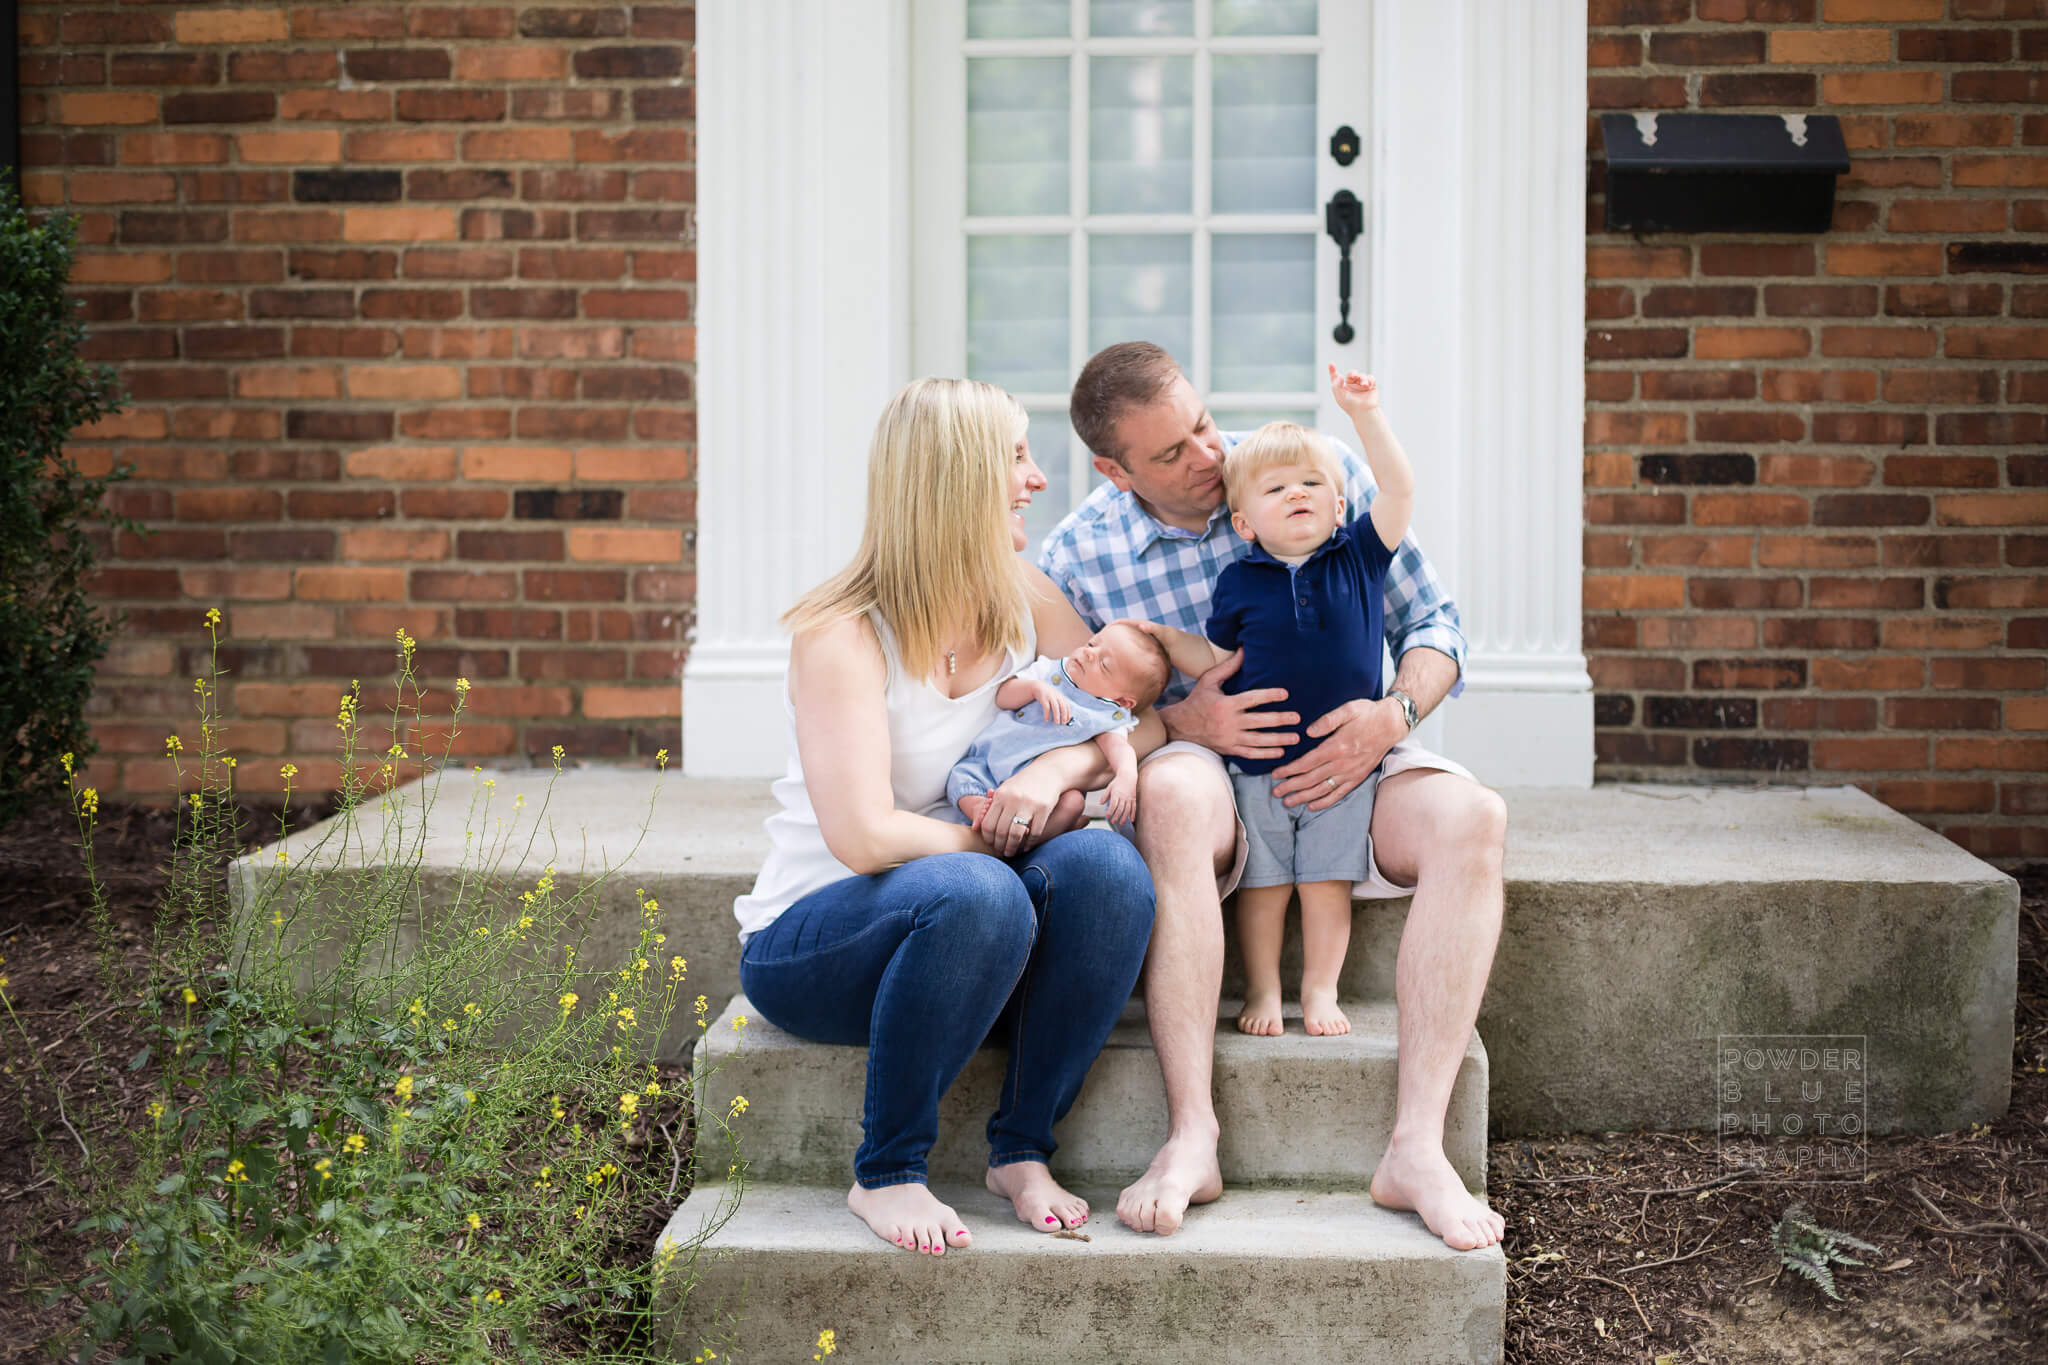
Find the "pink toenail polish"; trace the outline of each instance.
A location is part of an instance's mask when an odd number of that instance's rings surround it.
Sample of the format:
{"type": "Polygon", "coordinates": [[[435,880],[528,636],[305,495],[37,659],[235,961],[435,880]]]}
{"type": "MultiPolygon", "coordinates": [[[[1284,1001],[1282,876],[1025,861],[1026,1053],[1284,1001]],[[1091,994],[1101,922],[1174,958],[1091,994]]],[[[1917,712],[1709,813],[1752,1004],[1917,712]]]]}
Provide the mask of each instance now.
{"type": "Polygon", "coordinates": [[[1045,1219],[1046,1224],[1051,1224],[1056,1222],[1055,1217],[1048,1215],[1045,1219]]]}

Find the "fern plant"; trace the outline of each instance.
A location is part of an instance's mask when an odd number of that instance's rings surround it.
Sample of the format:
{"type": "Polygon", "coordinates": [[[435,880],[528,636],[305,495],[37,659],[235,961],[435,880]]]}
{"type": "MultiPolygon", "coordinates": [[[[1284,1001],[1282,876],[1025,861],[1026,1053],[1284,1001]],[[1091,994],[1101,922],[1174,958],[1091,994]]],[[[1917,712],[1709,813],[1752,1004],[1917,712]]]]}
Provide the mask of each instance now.
{"type": "Polygon", "coordinates": [[[1830,1298],[1840,1302],[1842,1298],[1835,1285],[1833,1266],[1861,1266],[1864,1262],[1846,1252],[1845,1247],[1876,1255],[1880,1248],[1865,1240],[1820,1226],[1801,1203],[1787,1208],[1771,1232],[1771,1242],[1783,1265],[1812,1281],[1830,1298]]]}

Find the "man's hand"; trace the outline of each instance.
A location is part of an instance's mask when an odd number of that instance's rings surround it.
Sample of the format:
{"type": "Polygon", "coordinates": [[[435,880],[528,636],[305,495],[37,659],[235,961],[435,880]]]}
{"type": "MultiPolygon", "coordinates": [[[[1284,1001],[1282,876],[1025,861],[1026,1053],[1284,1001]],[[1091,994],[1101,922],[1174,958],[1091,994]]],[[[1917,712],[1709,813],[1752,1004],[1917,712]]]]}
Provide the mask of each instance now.
{"type": "Polygon", "coordinates": [[[1289,728],[1300,723],[1297,713],[1258,709],[1287,699],[1285,688],[1255,689],[1231,696],[1221,692],[1221,684],[1239,671],[1244,657],[1240,649],[1201,675],[1184,701],[1157,709],[1171,739],[1194,741],[1220,754],[1253,759],[1278,758],[1299,736],[1289,728]]]}
{"type": "Polygon", "coordinates": [[[1325,714],[1308,727],[1308,736],[1324,742],[1273,771],[1275,793],[1288,807],[1307,803],[1311,810],[1323,810],[1341,800],[1370,776],[1389,750],[1409,733],[1406,718],[1397,700],[1353,700],[1325,714]]]}

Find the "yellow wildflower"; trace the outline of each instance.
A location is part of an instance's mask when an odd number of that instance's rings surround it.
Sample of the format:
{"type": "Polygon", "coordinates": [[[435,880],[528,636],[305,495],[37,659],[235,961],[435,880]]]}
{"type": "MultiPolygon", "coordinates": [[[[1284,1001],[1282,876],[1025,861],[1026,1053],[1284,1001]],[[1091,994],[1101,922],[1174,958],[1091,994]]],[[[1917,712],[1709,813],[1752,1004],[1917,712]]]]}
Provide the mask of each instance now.
{"type": "Polygon", "coordinates": [[[237,1158],[230,1160],[227,1167],[225,1179],[227,1183],[247,1183],[248,1179],[243,1161],[237,1158]]]}
{"type": "Polygon", "coordinates": [[[464,1099],[466,1104],[471,1106],[475,1105],[478,1099],[477,1093],[472,1089],[465,1089],[464,1094],[464,1099]]]}
{"type": "Polygon", "coordinates": [[[670,962],[670,972],[672,980],[681,980],[685,976],[687,964],[685,959],[681,956],[673,956],[670,962]]]}
{"type": "Polygon", "coordinates": [[[455,684],[456,690],[459,695],[466,695],[471,688],[470,681],[465,677],[457,677],[455,684]]]}
{"type": "Polygon", "coordinates": [[[821,1359],[836,1352],[836,1335],[833,1329],[827,1328],[820,1332],[817,1343],[818,1350],[814,1355],[813,1359],[821,1359]]]}
{"type": "Polygon", "coordinates": [[[414,1092],[414,1078],[410,1075],[401,1075],[394,1086],[394,1093],[399,1100],[409,1100],[414,1092]]]}
{"type": "Polygon", "coordinates": [[[748,1021],[746,1015],[739,1015],[734,1018],[732,1025],[733,1031],[738,1032],[743,1030],[748,1021]]]}
{"type": "Polygon", "coordinates": [[[422,998],[416,997],[408,1007],[408,1014],[416,1021],[424,1018],[425,1012],[422,998]]]}
{"type": "Polygon", "coordinates": [[[629,1092],[620,1095],[619,1107],[623,1114],[629,1119],[636,1114],[639,1096],[629,1092]]]}
{"type": "Polygon", "coordinates": [[[332,1165],[331,1159],[323,1157],[313,1162],[313,1168],[319,1175],[323,1182],[332,1179],[331,1169],[332,1165]]]}
{"type": "Polygon", "coordinates": [[[635,1022],[635,1013],[632,1007],[622,1007],[617,1012],[617,1028],[622,1032],[629,1030],[635,1022]]]}
{"type": "Polygon", "coordinates": [[[480,1215],[472,1211],[467,1214],[465,1218],[466,1223],[473,1231],[481,1228],[482,1221],[480,1215]]]}
{"type": "Polygon", "coordinates": [[[562,1105],[560,1095],[551,1096],[552,1104],[552,1115],[555,1120],[560,1120],[565,1117],[565,1110],[562,1105]]]}
{"type": "Polygon", "coordinates": [[[559,998],[558,1003],[565,1017],[574,1010],[580,998],[576,992],[566,992],[559,998]]]}
{"type": "Polygon", "coordinates": [[[444,1031],[451,1032],[455,1031],[457,1026],[455,1022],[452,1018],[444,1018],[442,1025],[444,1031]]]}
{"type": "Polygon", "coordinates": [[[572,1212],[572,1216],[579,1221],[583,1219],[587,1205],[577,1205],[572,1212]]]}
{"type": "Polygon", "coordinates": [[[552,1189],[551,1166],[543,1165],[539,1170],[539,1177],[533,1183],[533,1188],[545,1190],[552,1189]]]}
{"type": "Polygon", "coordinates": [[[558,744],[553,746],[551,751],[553,759],[558,763],[564,758],[565,752],[564,747],[558,744]]]}
{"type": "Polygon", "coordinates": [[[483,784],[486,789],[494,789],[496,784],[494,778],[485,778],[483,784]]]}
{"type": "Polygon", "coordinates": [[[232,756],[224,756],[220,759],[224,766],[232,769],[236,766],[237,760],[232,756]]]}
{"type": "Polygon", "coordinates": [[[502,1294],[500,1290],[493,1288],[484,1296],[486,1301],[494,1305],[502,1304],[503,1300],[502,1294]]]}
{"type": "Polygon", "coordinates": [[[482,1012],[480,1006],[475,1002],[467,1002],[463,1008],[463,1013],[469,1018],[473,1020],[480,1017],[482,1012]]]}
{"type": "Polygon", "coordinates": [[[166,737],[166,754],[174,754],[182,751],[182,742],[179,736],[173,734],[166,737]]]}
{"type": "Polygon", "coordinates": [[[387,751],[387,756],[395,758],[402,758],[406,756],[402,743],[395,742],[387,751]]]}
{"type": "Polygon", "coordinates": [[[74,770],[74,754],[71,752],[65,752],[61,757],[61,764],[67,776],[72,774],[74,770]]]}
{"type": "Polygon", "coordinates": [[[728,1118],[735,1118],[747,1111],[749,1103],[744,1096],[736,1096],[732,1102],[729,1113],[728,1118]]]}
{"type": "Polygon", "coordinates": [[[288,762],[281,767],[280,772],[281,777],[288,783],[299,774],[299,770],[295,764],[288,762]]]}
{"type": "Polygon", "coordinates": [[[160,1120],[166,1111],[165,1105],[160,1101],[152,1101],[147,1107],[146,1112],[152,1121],[160,1120]]]}
{"type": "Polygon", "coordinates": [[[366,1149],[366,1137],[360,1133],[350,1133],[344,1140],[344,1150],[350,1154],[360,1154],[366,1149]]]}
{"type": "Polygon", "coordinates": [[[218,627],[222,619],[222,615],[218,608],[209,608],[205,616],[205,624],[210,629],[218,627]]]}
{"type": "Polygon", "coordinates": [[[188,986],[182,989],[181,993],[183,1002],[187,1005],[197,1004],[197,996],[193,989],[188,986]]]}
{"type": "Polygon", "coordinates": [[[669,754],[667,748],[661,748],[657,750],[656,759],[658,767],[665,768],[669,758],[669,754]]]}
{"type": "Polygon", "coordinates": [[[96,817],[99,804],[99,798],[96,788],[87,787],[81,794],[79,800],[79,808],[81,812],[89,817],[96,817]]]}
{"type": "Polygon", "coordinates": [[[289,854],[285,849],[279,849],[276,855],[276,861],[280,866],[287,865],[289,861],[289,854]]]}
{"type": "Polygon", "coordinates": [[[281,908],[273,911],[271,922],[274,927],[281,928],[284,923],[284,918],[281,908]]]}

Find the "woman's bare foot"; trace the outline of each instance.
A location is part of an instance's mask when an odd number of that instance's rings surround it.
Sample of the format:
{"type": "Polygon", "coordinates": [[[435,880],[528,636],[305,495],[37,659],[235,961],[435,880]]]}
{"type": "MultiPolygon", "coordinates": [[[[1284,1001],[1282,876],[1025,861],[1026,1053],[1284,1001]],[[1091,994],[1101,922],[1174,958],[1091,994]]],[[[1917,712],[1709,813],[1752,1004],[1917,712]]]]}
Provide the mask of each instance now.
{"type": "Polygon", "coordinates": [[[1396,1138],[1381,1159],[1370,1182],[1371,1197],[1383,1207],[1418,1212],[1429,1230],[1458,1251],[1497,1244],[1505,1231],[1502,1217],[1468,1192],[1440,1148],[1430,1149],[1424,1144],[1403,1144],[1396,1138]]]}
{"type": "Polygon", "coordinates": [[[1301,997],[1306,1033],[1317,1036],[1330,1036],[1348,1034],[1352,1029],[1347,1015],[1338,1007],[1335,990],[1304,990],[1301,997]]]}
{"type": "Polygon", "coordinates": [[[1248,992],[1245,1004],[1237,1020],[1239,1032],[1260,1036],[1280,1036],[1284,1031],[1280,993],[1276,989],[1269,993],[1256,990],[1248,992]]]}
{"type": "Polygon", "coordinates": [[[1042,1232],[1076,1228],[1087,1221],[1089,1211],[1086,1201],[1064,1189],[1051,1177],[1048,1167],[1042,1162],[1026,1160],[988,1168],[985,1183],[990,1192],[1010,1201],[1020,1221],[1042,1232]]]}
{"type": "Polygon", "coordinates": [[[923,1183],[906,1183],[870,1189],[855,1184],[848,1193],[848,1208],[882,1239],[920,1253],[942,1256],[948,1248],[963,1249],[971,1244],[972,1238],[955,1212],[935,1198],[923,1183]]]}
{"type": "Polygon", "coordinates": [[[1204,1137],[1170,1138],[1154,1158],[1144,1175],[1121,1193],[1118,1203],[1118,1218],[1135,1230],[1169,1235],[1179,1229],[1188,1206],[1217,1200],[1222,1189],[1214,1132],[1204,1137]]]}
{"type": "Polygon", "coordinates": [[[971,793],[961,797],[956,803],[957,807],[970,826],[978,826],[991,797],[984,793],[971,793]]]}

